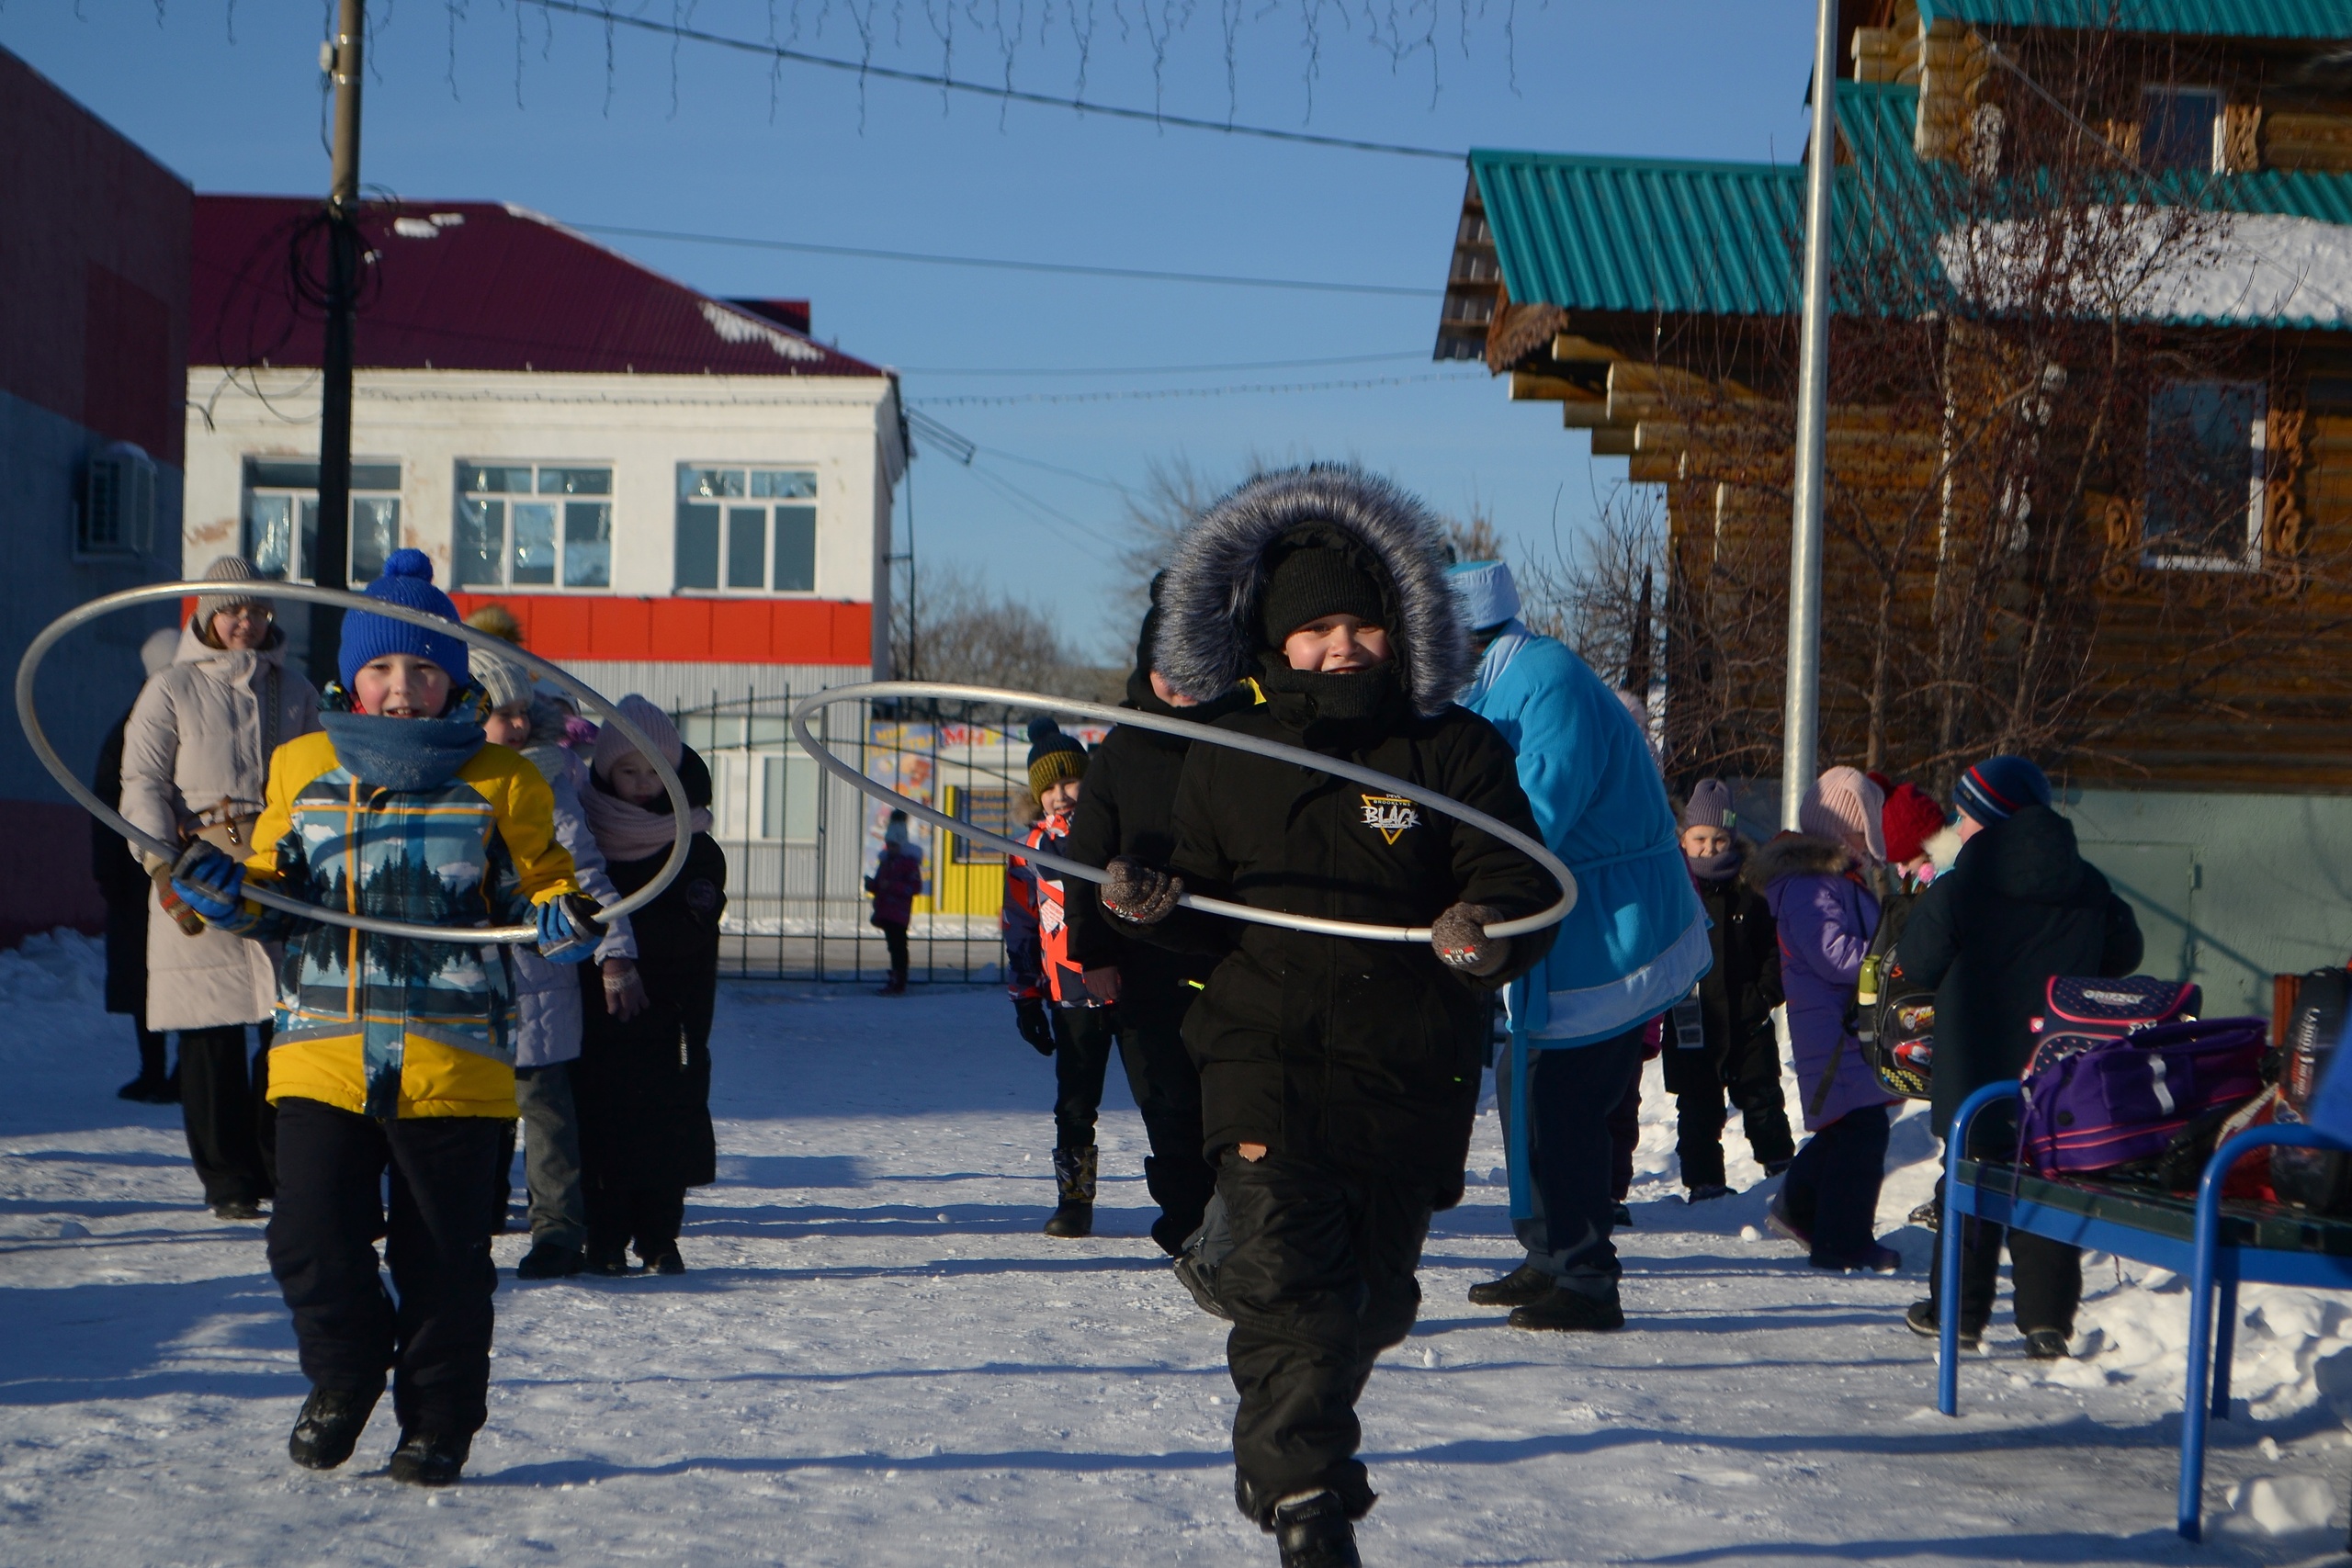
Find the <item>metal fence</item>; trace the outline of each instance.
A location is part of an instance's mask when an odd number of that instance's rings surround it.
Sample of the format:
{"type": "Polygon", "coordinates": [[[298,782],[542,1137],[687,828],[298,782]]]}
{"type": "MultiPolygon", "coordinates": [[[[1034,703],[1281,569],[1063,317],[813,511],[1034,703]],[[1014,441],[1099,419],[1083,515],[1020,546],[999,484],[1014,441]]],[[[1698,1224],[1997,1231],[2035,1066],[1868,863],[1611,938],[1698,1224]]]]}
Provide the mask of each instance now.
{"type": "MultiPolygon", "coordinates": [[[[791,738],[787,715],[802,693],[714,700],[674,714],[682,736],[707,762],[713,778],[713,834],[729,857],[729,903],[722,928],[721,973],[746,976],[844,981],[883,977],[888,963],[883,933],[869,923],[872,904],[863,886],[878,856],[890,807],[823,773],[791,738]]],[[[961,820],[1019,838],[1035,818],[1025,773],[1026,738],[967,705],[907,705],[895,710],[845,701],[823,709],[813,729],[835,754],[861,772],[961,820]]],[[[913,983],[967,983],[1001,980],[1004,956],[999,928],[1003,876],[1002,856],[915,821],[910,838],[923,852],[923,888],[909,929],[913,983]]],[[[1076,726],[1071,731],[1091,741],[1101,736],[1076,726]]]]}

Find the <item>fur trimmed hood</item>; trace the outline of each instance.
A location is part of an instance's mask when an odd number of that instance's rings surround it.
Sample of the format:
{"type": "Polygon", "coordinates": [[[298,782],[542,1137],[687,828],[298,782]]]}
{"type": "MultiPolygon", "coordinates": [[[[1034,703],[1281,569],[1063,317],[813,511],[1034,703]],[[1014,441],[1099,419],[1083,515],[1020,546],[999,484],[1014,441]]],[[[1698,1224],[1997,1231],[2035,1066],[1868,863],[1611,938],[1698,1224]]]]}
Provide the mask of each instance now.
{"type": "Polygon", "coordinates": [[[1741,874],[1749,886],[1761,893],[1777,882],[1792,875],[1843,875],[1860,863],[1847,846],[1815,836],[1784,831],[1754,850],[1741,874]]]}
{"type": "Polygon", "coordinates": [[[1476,665],[1453,593],[1445,583],[1440,525],[1419,501],[1391,482],[1350,466],[1318,464],[1258,476],[1225,496],[1193,524],[1182,536],[1160,592],[1154,667],[1183,694],[1204,702],[1256,672],[1266,641],[1258,626],[1269,547],[1293,529],[1319,525],[1355,546],[1381,583],[1400,681],[1417,713],[1429,717],[1444,710],[1467,682],[1476,665]]]}

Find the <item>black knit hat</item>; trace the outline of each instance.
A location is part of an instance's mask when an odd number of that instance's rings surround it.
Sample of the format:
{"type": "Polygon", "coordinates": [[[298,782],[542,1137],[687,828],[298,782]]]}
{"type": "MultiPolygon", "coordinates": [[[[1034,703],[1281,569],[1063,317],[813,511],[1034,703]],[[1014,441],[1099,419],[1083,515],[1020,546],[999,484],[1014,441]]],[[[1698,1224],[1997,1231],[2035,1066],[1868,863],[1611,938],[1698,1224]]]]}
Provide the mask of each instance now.
{"type": "Polygon", "coordinates": [[[1033,721],[1029,728],[1028,778],[1032,793],[1041,798],[1047,790],[1059,783],[1082,779],[1088,759],[1080,741],[1062,731],[1052,717],[1041,717],[1033,721]]]}
{"type": "Polygon", "coordinates": [[[1379,580],[1338,541],[1320,529],[1293,531],[1267,551],[1268,570],[1261,601],[1261,626],[1269,646],[1279,651],[1292,632],[1324,616],[1348,613],[1368,625],[1384,626],[1388,618],[1379,580]]]}
{"type": "Polygon", "coordinates": [[[1154,573],[1149,585],[1149,605],[1144,618],[1137,644],[1135,669],[1138,673],[1147,677],[1153,668],[1154,652],[1160,622],[1160,594],[1167,574],[1164,570],[1154,573]]]}

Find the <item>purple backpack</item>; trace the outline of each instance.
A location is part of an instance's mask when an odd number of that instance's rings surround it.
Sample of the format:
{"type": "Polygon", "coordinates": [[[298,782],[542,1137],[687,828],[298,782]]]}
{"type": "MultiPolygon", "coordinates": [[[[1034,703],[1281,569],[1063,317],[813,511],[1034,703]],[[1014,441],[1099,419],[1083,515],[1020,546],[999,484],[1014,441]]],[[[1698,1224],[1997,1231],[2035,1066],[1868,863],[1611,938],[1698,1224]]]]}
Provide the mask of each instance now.
{"type": "Polygon", "coordinates": [[[2076,1049],[2065,1049],[2061,1037],[2045,1033],[2022,1088],[2021,1160],[2037,1174],[2050,1176],[2101,1171],[2163,1156],[2178,1133],[2201,1115],[2255,1097],[2264,1088],[2260,1066],[2267,1043],[2267,1025],[2257,1018],[2165,1022],[2111,1038],[2083,1038],[2076,1049]]]}

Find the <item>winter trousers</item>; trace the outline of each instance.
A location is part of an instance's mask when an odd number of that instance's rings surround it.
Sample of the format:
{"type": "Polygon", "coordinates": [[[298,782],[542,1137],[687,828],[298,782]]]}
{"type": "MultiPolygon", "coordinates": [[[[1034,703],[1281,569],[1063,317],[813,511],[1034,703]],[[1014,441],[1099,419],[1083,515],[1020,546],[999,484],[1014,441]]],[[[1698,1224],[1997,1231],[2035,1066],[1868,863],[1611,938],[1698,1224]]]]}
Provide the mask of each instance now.
{"type": "Polygon", "coordinates": [[[1722,1082],[1705,1090],[1678,1094],[1678,1153],[1683,1184],[1688,1188],[1725,1184],[1726,1175],[1722,1144],[1727,1091],[1731,1107],[1741,1111],[1746,1138],[1757,1161],[1767,1166],[1792,1159],[1796,1148],[1786,1111],[1777,1038],[1767,1027],[1733,1050],[1723,1065],[1722,1082]]]}
{"type": "Polygon", "coordinates": [[[160,1082],[168,1078],[165,1032],[146,1028],[141,1021],[134,1020],[140,1061],[140,1079],[151,1082],[160,1082]]]}
{"type": "Polygon", "coordinates": [[[1057,1045],[1055,1059],[1057,1095],[1055,1112],[1057,1149],[1082,1149],[1091,1145],[1110,1055],[1114,1043],[1146,1129],[1151,1152],[1145,1161],[1146,1187],[1162,1213],[1152,1227],[1153,1239],[1171,1256],[1182,1250],[1184,1239],[1199,1226],[1216,1181],[1204,1156],[1200,1077],[1182,1040],[1182,1010],[1129,1012],[1113,1008],[1051,1008],[1057,1045]]]}
{"type": "Polygon", "coordinates": [[[209,1205],[243,1201],[255,1204],[271,1197],[275,1187],[275,1110],[266,1102],[270,1028],[262,1024],[260,1044],[248,1064],[246,1025],[231,1025],[179,1032],[183,1122],[190,1155],[209,1205]]]}
{"type": "Polygon", "coordinates": [[[888,955],[890,972],[895,976],[903,977],[910,970],[910,961],[907,926],[903,924],[892,924],[875,921],[884,937],[888,955]]]}
{"type": "Polygon", "coordinates": [[[687,1189],[681,1187],[615,1187],[605,1182],[590,1185],[585,1191],[586,1248],[591,1259],[621,1258],[632,1244],[640,1260],[649,1263],[675,1245],[681,1233],[687,1189]]]}
{"type": "MultiPolygon", "coordinates": [[[[2011,1263],[2014,1320],[2020,1332],[2053,1327],[2071,1339],[2083,1290],[2080,1248],[2056,1240],[1985,1223],[1970,1216],[1962,1221],[1961,1329],[1980,1335],[1992,1318],[2001,1255],[2006,1245],[2011,1263]]],[[[1976,1152],[1998,1158],[2013,1158],[2017,1145],[2016,1123],[1996,1109],[1977,1122],[1976,1152]]],[[[1939,1265],[1929,1270],[1930,1297],[1940,1312],[1941,1272],[1939,1265]]],[[[1935,1198],[1939,1211],[1944,1208],[1943,1181],[1939,1180],[1935,1198]]],[[[1959,1218],[1943,1210],[1945,1224],[1959,1218]]]]}
{"type": "Polygon", "coordinates": [[[1630,1191],[1639,1136],[1639,1115],[1641,1098],[1641,1073],[1638,1066],[1630,1087],[1610,1117],[1608,1129],[1611,1146],[1611,1192],[1613,1203],[1623,1204],[1630,1191]]]}
{"type": "MultiPolygon", "coordinates": [[[[577,1248],[585,1244],[586,1224],[577,1113],[571,1085],[571,1062],[516,1069],[516,1090],[523,1131],[530,1232],[535,1241],[577,1248]]],[[[512,1167],[502,1166],[503,1176],[512,1167]]]]}
{"type": "Polygon", "coordinates": [[[268,1261],[294,1318],[301,1369],[314,1386],[341,1393],[378,1389],[391,1371],[395,1413],[402,1431],[470,1435],[484,1424],[496,1279],[486,1222],[500,1177],[496,1163],[505,1124],[495,1117],[433,1117],[379,1121],[305,1099],[288,1098],[279,1107],[278,1146],[283,1185],[267,1232],[268,1261]],[[389,1294],[379,1274],[375,1238],[383,1235],[391,1287],[389,1294]]]}
{"type": "Polygon", "coordinates": [[[1235,1246],[1216,1275],[1216,1296],[1233,1317],[1227,1355],[1239,1402],[1234,1427],[1238,1502],[1245,1513],[1268,1529],[1277,1502],[1295,1493],[1330,1488],[1352,1518],[1366,1513],[1374,1499],[1363,1466],[1355,1457],[1363,1434],[1354,1410],[1378,1354],[1406,1338],[1416,1318],[1420,1295],[1415,1275],[1432,1210],[1426,1182],[1274,1154],[1251,1163],[1228,1151],[1219,1168],[1217,1190],[1229,1216],[1235,1246]]]}
{"type": "Polygon", "coordinates": [[[1854,1258],[1876,1244],[1875,1219],[1891,1124],[1887,1106],[1860,1107],[1816,1132],[1797,1153],[1786,1173],[1781,1196],[1791,1219],[1812,1238],[1812,1260],[1830,1265],[1854,1258]]]}
{"type": "MultiPolygon", "coordinates": [[[[1611,1118],[1639,1083],[1645,1032],[1638,1028],[1617,1037],[1582,1046],[1529,1051],[1526,1070],[1526,1105],[1510,1105],[1506,1115],[1525,1120],[1524,1132],[1512,1127],[1512,1145],[1528,1149],[1528,1172],[1513,1175],[1514,1230],[1534,1264],[1567,1289],[1604,1300],[1615,1300],[1621,1269],[1611,1237],[1616,1151],[1611,1129],[1611,1118]]],[[[1512,1043],[1513,1053],[1529,1048],[1521,1036],[1512,1043]]]]}

